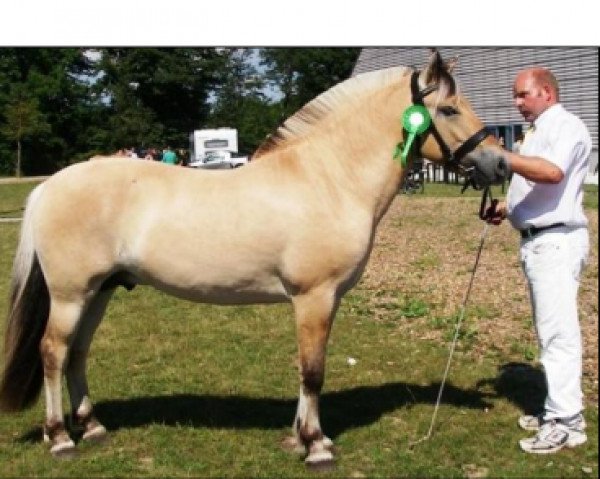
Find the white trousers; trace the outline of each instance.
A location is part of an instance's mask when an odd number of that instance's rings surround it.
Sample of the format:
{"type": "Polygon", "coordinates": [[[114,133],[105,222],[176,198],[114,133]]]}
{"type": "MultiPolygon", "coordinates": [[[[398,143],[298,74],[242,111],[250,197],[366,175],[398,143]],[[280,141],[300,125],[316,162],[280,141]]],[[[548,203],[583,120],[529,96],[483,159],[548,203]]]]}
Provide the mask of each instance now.
{"type": "Polygon", "coordinates": [[[545,419],[564,418],[579,414],[583,409],[583,396],[581,384],[582,372],[582,342],[578,316],[577,299],[580,275],[587,260],[589,248],[588,228],[559,227],[545,231],[532,238],[522,240],[520,251],[522,266],[529,284],[533,315],[540,351],[540,359],[545,372],[548,392],[545,402],[545,419]]]}

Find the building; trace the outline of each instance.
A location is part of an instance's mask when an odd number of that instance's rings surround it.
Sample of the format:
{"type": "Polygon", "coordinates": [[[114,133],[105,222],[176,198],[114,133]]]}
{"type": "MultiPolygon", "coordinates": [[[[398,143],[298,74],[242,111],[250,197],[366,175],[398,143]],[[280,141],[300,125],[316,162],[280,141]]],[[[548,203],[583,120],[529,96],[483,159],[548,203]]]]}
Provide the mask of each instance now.
{"type": "MultiPolygon", "coordinates": [[[[588,182],[597,184],[598,158],[598,47],[439,47],[439,51],[445,60],[458,55],[458,63],[453,73],[465,95],[469,100],[474,110],[490,130],[498,137],[502,137],[507,148],[511,148],[515,138],[529,127],[514,106],[512,96],[512,84],[518,71],[529,66],[543,66],[552,70],[560,84],[560,100],[566,109],[580,117],[589,128],[593,145],[588,182]]],[[[374,70],[401,65],[417,68],[425,67],[431,50],[424,47],[404,47],[400,48],[364,48],[359,55],[352,76],[374,70]]]]}

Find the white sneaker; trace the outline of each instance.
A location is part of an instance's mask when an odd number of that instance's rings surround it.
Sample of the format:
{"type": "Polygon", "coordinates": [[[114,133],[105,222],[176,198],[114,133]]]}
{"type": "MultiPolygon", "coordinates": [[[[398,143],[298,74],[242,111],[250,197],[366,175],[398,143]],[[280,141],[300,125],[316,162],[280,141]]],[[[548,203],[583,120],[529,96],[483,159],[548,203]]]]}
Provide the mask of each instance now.
{"type": "Polygon", "coordinates": [[[544,419],[543,418],[544,414],[543,412],[537,415],[526,415],[519,417],[518,422],[519,426],[523,429],[527,431],[538,431],[544,423],[544,419]]]}
{"type": "MultiPolygon", "coordinates": [[[[537,415],[525,415],[518,418],[518,423],[521,428],[527,431],[538,431],[546,421],[544,419],[544,412],[537,415]]],[[[583,430],[587,427],[585,420],[581,413],[573,417],[565,419],[557,419],[557,421],[567,425],[570,429],[583,430]]]]}
{"type": "MultiPolygon", "coordinates": [[[[544,454],[554,453],[565,447],[573,448],[586,442],[587,436],[583,429],[575,427],[572,428],[565,424],[554,420],[551,420],[543,423],[536,435],[533,437],[520,440],[519,443],[522,450],[529,453],[544,454]]],[[[581,421],[576,424],[582,425],[581,421]]]]}

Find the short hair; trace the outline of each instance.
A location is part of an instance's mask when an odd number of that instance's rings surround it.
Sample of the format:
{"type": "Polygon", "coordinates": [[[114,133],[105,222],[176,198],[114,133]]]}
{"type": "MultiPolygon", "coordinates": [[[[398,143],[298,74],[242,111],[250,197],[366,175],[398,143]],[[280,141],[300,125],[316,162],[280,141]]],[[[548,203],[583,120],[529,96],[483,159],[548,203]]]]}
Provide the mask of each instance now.
{"type": "Polygon", "coordinates": [[[560,91],[559,87],[559,83],[554,75],[549,69],[543,68],[537,68],[532,71],[533,77],[537,85],[543,86],[547,85],[551,87],[555,92],[557,101],[559,100],[560,91]]]}

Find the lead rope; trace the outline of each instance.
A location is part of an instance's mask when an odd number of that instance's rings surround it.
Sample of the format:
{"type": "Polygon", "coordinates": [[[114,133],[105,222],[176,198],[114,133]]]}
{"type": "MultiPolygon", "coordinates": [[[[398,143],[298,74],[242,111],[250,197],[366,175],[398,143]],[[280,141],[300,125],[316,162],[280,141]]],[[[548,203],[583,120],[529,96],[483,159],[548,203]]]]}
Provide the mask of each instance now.
{"type": "MultiPolygon", "coordinates": [[[[409,443],[409,447],[411,448],[418,444],[427,440],[431,437],[435,421],[441,401],[443,391],[450,367],[451,362],[464,316],[468,300],[471,290],[486,236],[489,228],[489,223],[486,222],[480,237],[480,242],[468,287],[464,298],[459,316],[455,328],[454,335],[440,388],[438,394],[434,410],[429,429],[426,435],[420,439],[409,443]]],[[[482,201],[482,206],[480,212],[480,218],[485,219],[482,215],[487,197],[492,197],[488,186],[483,192],[482,201]]]]}

